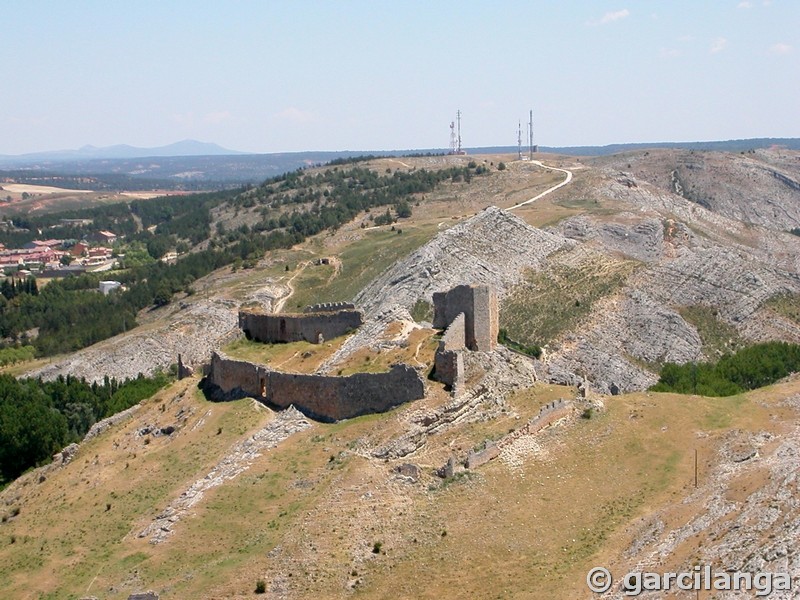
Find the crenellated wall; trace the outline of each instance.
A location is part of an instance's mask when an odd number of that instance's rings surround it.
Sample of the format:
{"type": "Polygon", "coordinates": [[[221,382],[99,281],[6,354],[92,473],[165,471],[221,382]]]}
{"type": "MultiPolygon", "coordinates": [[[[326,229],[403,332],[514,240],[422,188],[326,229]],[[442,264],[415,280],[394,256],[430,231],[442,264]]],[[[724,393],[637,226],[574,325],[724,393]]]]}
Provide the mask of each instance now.
{"type": "Polygon", "coordinates": [[[353,309],[338,310],[299,314],[271,314],[248,310],[239,310],[239,326],[248,338],[265,343],[271,343],[305,341],[312,343],[318,343],[343,335],[360,327],[363,323],[363,316],[361,311],[353,309]]]}
{"type": "Polygon", "coordinates": [[[355,304],[348,302],[336,302],[334,303],[324,303],[307,306],[302,312],[307,313],[335,312],[343,310],[355,310],[355,304]]]}
{"type": "Polygon", "coordinates": [[[213,400],[227,400],[245,397],[252,397],[269,404],[283,408],[293,405],[312,418],[325,421],[334,421],[388,410],[403,403],[425,397],[424,380],[416,370],[405,364],[394,365],[387,373],[358,373],[344,377],[287,373],[274,371],[265,366],[230,358],[218,352],[214,352],[204,386],[207,393],[213,400]]]}
{"type": "Polygon", "coordinates": [[[529,435],[534,435],[561,419],[570,416],[574,410],[573,404],[560,398],[540,408],[539,412],[522,427],[508,434],[496,442],[485,442],[483,449],[470,451],[466,460],[466,467],[473,469],[499,457],[503,449],[522,436],[529,435]]]}

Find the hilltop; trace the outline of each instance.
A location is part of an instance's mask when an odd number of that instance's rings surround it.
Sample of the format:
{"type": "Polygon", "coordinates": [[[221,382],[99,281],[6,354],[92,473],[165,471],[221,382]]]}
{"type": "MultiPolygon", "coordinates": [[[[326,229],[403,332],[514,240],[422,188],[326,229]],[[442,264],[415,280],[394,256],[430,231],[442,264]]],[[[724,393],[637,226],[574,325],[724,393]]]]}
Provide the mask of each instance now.
{"type": "Polygon", "coordinates": [[[34,590],[55,597],[125,598],[136,590],[157,589],[164,598],[250,598],[259,580],[272,598],[405,596],[586,598],[585,575],[591,565],[604,564],[620,575],[636,565],[672,571],[700,561],[749,570],[794,571],[797,509],[793,501],[799,385],[795,378],[729,399],[649,393],[663,363],[710,360],[754,342],[775,339],[800,342],[800,239],[790,231],[800,226],[800,154],[783,148],[740,154],[666,149],[595,158],[543,155],[541,165],[506,155],[380,158],[359,165],[372,172],[317,169],[222,200],[208,209],[210,237],[192,250],[221,244],[244,225],[276,221],[292,207],[318,216],[334,189],[356,188],[383,175],[398,180],[419,170],[459,169],[427,191],[408,195],[411,215],[376,224],[385,207],[356,211],[354,219],[310,235],[291,247],[270,249],[262,259],[215,270],[191,283],[194,292],[140,312],[137,328],[41,366],[34,374],[128,377],[169,367],[180,352],[199,374],[173,384],[82,444],[67,460],[27,474],[0,494],[7,509],[0,581],[14,598],[34,590]],[[466,388],[454,395],[435,380],[426,382],[426,397],[389,411],[330,424],[317,423],[292,410],[277,413],[250,399],[211,404],[197,389],[202,365],[216,349],[298,373],[332,375],[383,369],[396,359],[429,369],[438,334],[431,327],[433,294],[461,283],[491,283],[500,297],[500,325],[514,342],[543,350],[537,359],[504,349],[469,354],[466,388]],[[322,343],[262,347],[241,337],[236,324],[239,306],[297,312],[307,304],[355,300],[367,322],[354,333],[322,343]],[[495,443],[498,455],[486,465],[464,469],[461,463],[495,443]],[[573,175],[569,184],[524,205],[564,180],[565,169],[573,175]],[[699,481],[694,485],[694,452],[699,456],[699,481]]]}

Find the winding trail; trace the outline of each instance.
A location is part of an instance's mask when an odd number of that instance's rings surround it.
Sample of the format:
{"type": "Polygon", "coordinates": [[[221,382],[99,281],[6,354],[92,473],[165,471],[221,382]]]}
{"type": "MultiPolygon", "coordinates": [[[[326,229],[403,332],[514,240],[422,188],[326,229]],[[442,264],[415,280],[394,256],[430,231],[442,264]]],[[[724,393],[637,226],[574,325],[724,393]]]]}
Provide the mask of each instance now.
{"type": "Polygon", "coordinates": [[[540,167],[562,172],[566,174],[566,176],[564,180],[558,184],[548,189],[534,197],[528,200],[518,203],[507,209],[510,211],[534,202],[562,187],[568,185],[571,181],[573,177],[573,173],[571,171],[564,169],[545,165],[539,161],[531,161],[531,163],[540,167]]]}
{"type": "Polygon", "coordinates": [[[285,283],[288,289],[288,293],[277,299],[272,308],[272,313],[279,313],[283,308],[287,300],[293,295],[295,290],[292,284],[295,278],[301,274],[310,263],[310,261],[302,261],[297,266],[295,272],[285,283]]]}

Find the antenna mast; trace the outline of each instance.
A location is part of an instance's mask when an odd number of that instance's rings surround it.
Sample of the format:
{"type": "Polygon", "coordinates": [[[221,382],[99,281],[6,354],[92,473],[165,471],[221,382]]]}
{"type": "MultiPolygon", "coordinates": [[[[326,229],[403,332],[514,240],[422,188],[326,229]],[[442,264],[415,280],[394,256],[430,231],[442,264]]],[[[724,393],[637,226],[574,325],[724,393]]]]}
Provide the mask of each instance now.
{"type": "Polygon", "coordinates": [[[518,160],[522,160],[522,152],[521,147],[522,149],[521,143],[522,145],[521,130],[521,123],[522,122],[518,121],[518,160]]]}
{"type": "Polygon", "coordinates": [[[529,138],[529,156],[532,160],[534,151],[533,136],[533,112],[534,111],[530,110],[530,118],[528,126],[529,138]]]}
{"type": "Polygon", "coordinates": [[[457,140],[455,130],[455,122],[451,121],[450,126],[450,155],[456,154],[457,140]]]}
{"type": "Polygon", "coordinates": [[[458,129],[457,148],[457,154],[464,154],[462,149],[461,130],[460,126],[461,120],[461,113],[459,109],[457,112],[457,125],[458,129]]]}

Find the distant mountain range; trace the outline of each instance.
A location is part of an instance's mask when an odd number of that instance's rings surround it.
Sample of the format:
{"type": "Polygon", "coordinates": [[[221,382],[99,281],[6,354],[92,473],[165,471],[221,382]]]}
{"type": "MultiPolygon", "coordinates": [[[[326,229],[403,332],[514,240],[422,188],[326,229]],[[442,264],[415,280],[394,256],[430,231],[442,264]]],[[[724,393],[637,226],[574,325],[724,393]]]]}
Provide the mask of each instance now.
{"type": "MultiPolygon", "coordinates": [[[[258,183],[268,178],[298,169],[327,163],[335,159],[343,159],[366,155],[389,156],[443,154],[448,151],[443,148],[407,150],[353,151],[317,151],[255,154],[233,151],[212,143],[186,140],[161,147],[147,148],[119,145],[101,148],[86,146],[79,149],[0,157],[0,175],[18,182],[95,189],[178,189],[182,190],[215,189],[219,187],[258,183]]],[[[659,148],[679,148],[698,151],[745,152],[749,150],[777,146],[800,150],[800,138],[759,138],[755,139],[703,142],[681,142],[617,144],[605,146],[563,147],[538,146],[538,152],[580,156],[597,156],[659,148]]],[[[517,154],[517,146],[466,147],[468,155],[493,154],[517,154]]],[[[523,154],[527,154],[527,148],[522,148],[523,154]]]]}
{"type": "MultiPolygon", "coordinates": [[[[11,164],[30,164],[43,161],[48,163],[78,161],[148,158],[167,158],[209,156],[266,156],[293,157],[309,162],[321,158],[328,160],[369,154],[377,156],[432,153],[437,154],[447,152],[444,148],[406,150],[316,151],[281,153],[248,153],[227,149],[217,144],[192,140],[184,140],[172,144],[156,147],[137,147],[123,144],[104,147],[88,145],[76,150],[64,150],[30,153],[19,155],[0,155],[0,163],[11,164]]],[[[738,140],[695,142],[666,142],[613,144],[604,146],[583,146],[561,147],[539,146],[540,152],[588,156],[606,155],[629,151],[653,148],[675,148],[737,152],[777,145],[800,150],[800,138],[754,138],[738,140]]],[[[468,154],[517,153],[517,146],[467,147],[468,154]]],[[[523,147],[523,154],[528,149],[523,147]]]]}
{"type": "Polygon", "coordinates": [[[240,155],[244,153],[224,148],[214,143],[210,143],[193,140],[184,140],[168,145],[148,148],[136,147],[123,144],[104,147],[98,147],[87,145],[75,150],[63,150],[32,153],[17,155],[0,155],[0,161],[12,163],[39,161],[57,161],[123,159],[154,157],[209,156],[217,156],[240,155]]]}

